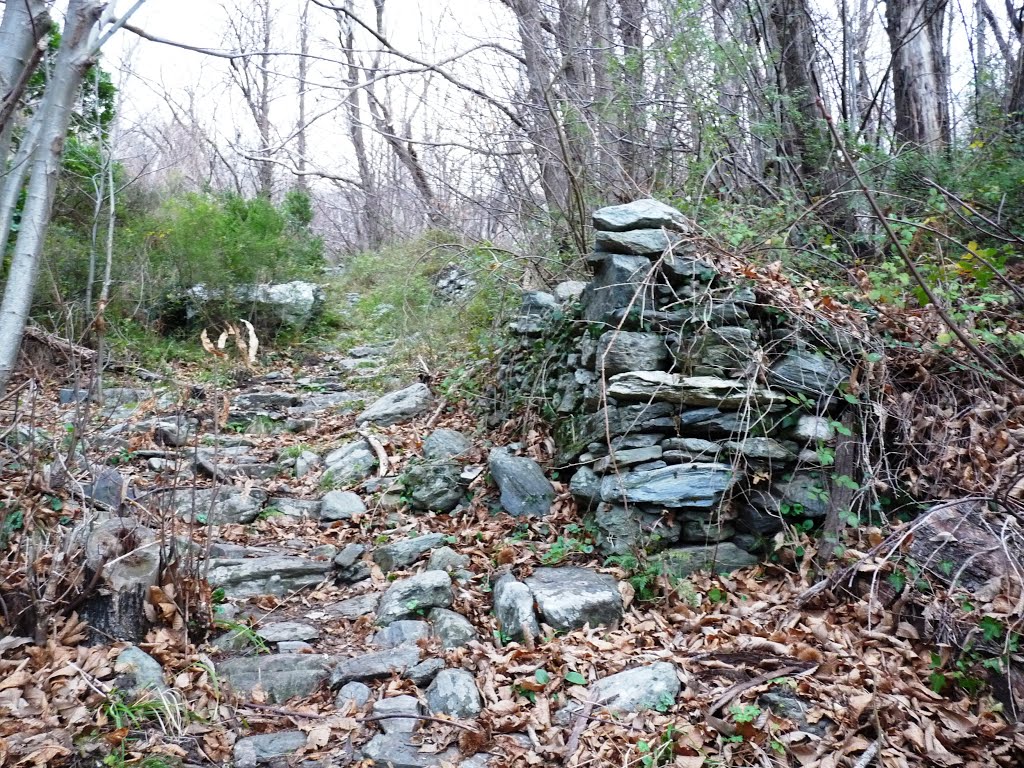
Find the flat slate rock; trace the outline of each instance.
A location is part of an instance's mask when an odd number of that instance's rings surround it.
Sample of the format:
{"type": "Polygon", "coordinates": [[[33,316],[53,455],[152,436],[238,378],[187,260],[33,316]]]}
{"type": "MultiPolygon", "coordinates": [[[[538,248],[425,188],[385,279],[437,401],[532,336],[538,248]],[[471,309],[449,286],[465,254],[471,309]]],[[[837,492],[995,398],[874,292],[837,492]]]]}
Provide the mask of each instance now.
{"type": "Polygon", "coordinates": [[[604,502],[613,503],[653,504],[671,508],[691,507],[710,509],[717,506],[735,479],[735,469],[730,465],[711,462],[699,462],[673,465],[655,469],[634,471],[605,476],[601,481],[601,497],[604,502]]]}
{"type": "Polygon", "coordinates": [[[534,597],[529,587],[517,580],[510,574],[504,574],[495,583],[493,589],[494,611],[497,618],[500,631],[512,640],[523,640],[527,636],[534,638],[540,636],[540,629],[533,609],[534,597]]]}
{"type": "Polygon", "coordinates": [[[250,696],[257,686],[266,692],[269,702],[282,703],[292,698],[310,696],[330,675],[330,667],[337,661],[336,657],[320,654],[273,654],[230,659],[216,663],[216,670],[221,679],[229,683],[234,691],[240,695],[250,696]]]}
{"type": "Polygon", "coordinates": [[[625,232],[595,231],[595,243],[597,251],[635,255],[659,255],[680,242],[680,236],[674,233],[666,234],[662,229],[638,229],[625,232]]]}
{"type": "Polygon", "coordinates": [[[690,546],[673,548],[653,556],[652,561],[662,568],[662,572],[677,578],[684,578],[698,571],[712,570],[716,573],[728,573],[737,569],[754,565],[760,562],[759,558],[741,549],[731,542],[724,542],[716,544],[703,546],[690,546]]]}
{"type": "Polygon", "coordinates": [[[289,641],[306,641],[316,639],[320,636],[319,630],[313,625],[301,622],[288,621],[270,623],[257,627],[256,634],[265,641],[277,643],[289,641]]]}
{"type": "Polygon", "coordinates": [[[481,698],[473,675],[465,669],[444,669],[438,673],[426,691],[427,706],[433,715],[446,715],[459,719],[475,718],[482,710],[481,698]]]}
{"type": "Polygon", "coordinates": [[[420,662],[420,649],[414,644],[407,644],[398,647],[345,659],[337,663],[330,675],[331,687],[337,688],[353,681],[364,681],[403,673],[420,662]]]}
{"type": "Polygon", "coordinates": [[[375,612],[381,597],[381,593],[369,593],[347,599],[325,606],[324,611],[328,616],[337,617],[353,620],[365,615],[371,614],[375,612]]]}
{"type": "Polygon", "coordinates": [[[383,733],[375,736],[361,748],[363,758],[370,761],[372,765],[382,768],[439,768],[443,765],[455,765],[459,758],[459,753],[453,747],[439,753],[421,752],[421,745],[412,743],[408,735],[399,733],[383,733]]]}
{"type": "Polygon", "coordinates": [[[405,568],[414,563],[423,555],[440,546],[445,542],[446,536],[440,533],[432,533],[398,540],[376,548],[372,554],[372,558],[385,573],[405,568]]]}
{"type": "Polygon", "coordinates": [[[234,768],[255,768],[260,765],[271,762],[276,758],[282,758],[290,755],[307,744],[307,736],[303,731],[295,730],[289,730],[240,738],[235,744],[232,753],[234,768]]]}
{"type": "Polygon", "coordinates": [[[272,556],[266,557],[216,561],[216,565],[210,569],[207,578],[212,588],[222,588],[229,597],[249,597],[263,595],[283,596],[292,591],[319,584],[332,567],[331,561],[319,561],[293,556],[272,556]]]}
{"type": "Polygon", "coordinates": [[[695,407],[705,406],[728,409],[741,409],[749,404],[770,405],[785,402],[785,395],[781,392],[755,386],[741,379],[727,379],[710,376],[694,376],[686,377],[661,371],[632,371],[614,375],[609,379],[608,396],[624,402],[645,402],[660,401],[695,407]]]}
{"type": "Polygon", "coordinates": [[[385,426],[391,425],[407,421],[427,411],[433,403],[433,397],[428,387],[422,383],[417,383],[398,391],[393,392],[377,400],[356,418],[357,424],[370,423],[385,426]]]}
{"type": "Polygon", "coordinates": [[[623,616],[623,607],[616,580],[610,575],[597,573],[586,568],[567,567],[563,568],[538,568],[524,582],[532,594],[544,622],[561,631],[570,631],[588,624],[592,627],[617,624],[623,616]]]}
{"type": "Polygon", "coordinates": [[[675,231],[687,232],[692,228],[685,216],[676,209],[652,198],[644,198],[625,204],[603,207],[593,212],[592,220],[595,230],[610,232],[621,232],[638,229],[664,228],[675,231]]]}

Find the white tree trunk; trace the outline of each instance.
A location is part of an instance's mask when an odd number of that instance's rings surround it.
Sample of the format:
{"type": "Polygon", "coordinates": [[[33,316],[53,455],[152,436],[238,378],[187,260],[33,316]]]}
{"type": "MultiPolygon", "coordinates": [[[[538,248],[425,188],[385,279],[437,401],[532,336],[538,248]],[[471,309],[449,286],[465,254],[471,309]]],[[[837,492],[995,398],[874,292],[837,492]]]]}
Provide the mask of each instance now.
{"type": "MultiPolygon", "coordinates": [[[[4,114],[10,115],[28,78],[40,60],[35,46],[48,33],[50,22],[47,4],[41,0],[23,0],[19,2],[5,2],[0,29],[0,103],[4,114]]],[[[6,169],[6,162],[10,148],[10,141],[14,123],[13,119],[0,119],[0,174],[6,169]]]]}
{"type": "Polygon", "coordinates": [[[33,121],[40,124],[38,142],[29,159],[29,181],[17,239],[14,248],[0,311],[0,395],[4,392],[15,367],[19,348],[31,305],[43,246],[59,174],[64,144],[75,101],[98,36],[99,22],[107,3],[100,0],[70,0],[60,47],[45,94],[33,121]]]}

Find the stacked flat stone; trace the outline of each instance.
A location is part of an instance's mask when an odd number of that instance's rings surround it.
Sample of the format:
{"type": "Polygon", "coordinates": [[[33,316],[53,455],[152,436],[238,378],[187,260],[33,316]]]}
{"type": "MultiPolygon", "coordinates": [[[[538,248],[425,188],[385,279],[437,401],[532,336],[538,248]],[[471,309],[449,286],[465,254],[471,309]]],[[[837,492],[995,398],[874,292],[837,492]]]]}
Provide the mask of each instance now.
{"type": "MultiPolygon", "coordinates": [[[[778,320],[779,313],[759,306],[752,287],[725,276],[698,253],[693,226],[679,211],[654,199],[599,209],[593,215],[596,248],[587,260],[595,274],[579,294],[576,343],[548,378],[558,383],[546,391],[554,410],[562,415],[555,427],[563,464],[578,466],[570,485],[579,506],[592,516],[605,554],[627,554],[641,547],[660,550],[667,569],[682,574],[710,566],[722,571],[756,562],[758,546],[782,528],[785,515],[794,522],[825,515],[828,487],[816,450],[835,438],[829,419],[822,416],[850,369],[820,354],[778,320]]],[[[529,327],[520,322],[519,331],[533,336],[546,332],[536,293],[523,300],[529,327]]]]}

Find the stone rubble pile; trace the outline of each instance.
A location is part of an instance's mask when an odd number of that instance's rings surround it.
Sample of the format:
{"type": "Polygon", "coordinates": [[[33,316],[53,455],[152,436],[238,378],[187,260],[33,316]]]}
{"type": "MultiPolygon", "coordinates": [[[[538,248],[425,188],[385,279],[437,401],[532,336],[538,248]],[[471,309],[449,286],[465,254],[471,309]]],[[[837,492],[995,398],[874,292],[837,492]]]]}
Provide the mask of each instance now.
{"type": "Polygon", "coordinates": [[[543,392],[555,423],[561,465],[578,467],[571,479],[571,492],[597,528],[601,548],[608,555],[627,555],[641,548],[664,551],[657,557],[667,571],[681,576],[709,566],[725,571],[756,562],[765,542],[788,523],[822,519],[828,509],[828,464],[834,439],[833,412],[851,369],[829,352],[837,331],[798,327],[780,309],[761,303],[753,285],[722,274],[699,250],[692,226],[680,212],[652,199],[597,210],[593,215],[596,249],[587,259],[594,276],[587,284],[562,284],[552,293],[526,292],[520,318],[510,326],[523,340],[506,358],[499,383],[508,403],[516,392],[531,391],[536,367],[543,367],[550,383],[543,392]],[[538,338],[561,347],[560,357],[536,360],[538,338]]]}

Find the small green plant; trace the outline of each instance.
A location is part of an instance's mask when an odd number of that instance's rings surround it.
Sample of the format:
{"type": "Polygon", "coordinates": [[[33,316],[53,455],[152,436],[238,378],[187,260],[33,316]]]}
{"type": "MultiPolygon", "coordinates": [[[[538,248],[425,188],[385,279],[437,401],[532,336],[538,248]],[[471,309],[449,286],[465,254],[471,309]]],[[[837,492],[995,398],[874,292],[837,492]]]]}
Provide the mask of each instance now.
{"type": "Polygon", "coordinates": [[[255,649],[257,654],[270,653],[270,650],[266,643],[253,628],[247,624],[222,619],[218,619],[213,622],[215,627],[226,631],[230,633],[229,639],[233,642],[237,640],[243,644],[251,646],[255,649]]]}
{"type": "Polygon", "coordinates": [[[261,510],[257,515],[256,520],[259,521],[265,521],[277,517],[284,516],[285,512],[274,506],[270,506],[261,510]]]}
{"type": "Polygon", "coordinates": [[[645,768],[655,768],[662,766],[670,765],[675,755],[675,743],[676,735],[674,726],[670,723],[661,735],[657,742],[652,743],[646,740],[637,741],[637,750],[640,754],[640,764],[645,768]]]}
{"type": "Polygon", "coordinates": [[[753,723],[761,714],[761,710],[758,706],[751,704],[734,704],[730,706],[729,711],[736,723],[753,723]]]}
{"type": "Polygon", "coordinates": [[[593,544],[588,541],[578,539],[571,537],[559,536],[550,546],[547,552],[543,553],[540,557],[541,562],[547,565],[552,565],[560,563],[572,554],[577,553],[589,554],[593,552],[594,548],[593,544]]]}

